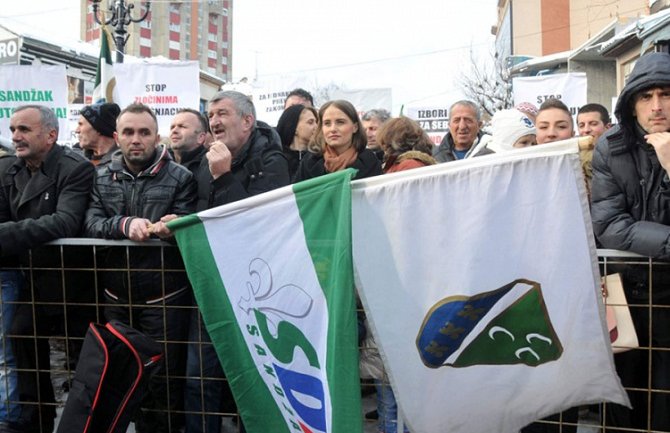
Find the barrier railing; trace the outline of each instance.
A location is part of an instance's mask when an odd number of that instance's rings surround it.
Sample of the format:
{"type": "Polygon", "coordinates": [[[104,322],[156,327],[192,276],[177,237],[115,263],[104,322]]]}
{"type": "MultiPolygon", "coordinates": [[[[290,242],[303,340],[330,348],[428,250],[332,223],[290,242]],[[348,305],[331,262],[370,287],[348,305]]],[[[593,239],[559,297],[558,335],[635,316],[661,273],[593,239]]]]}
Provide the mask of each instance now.
{"type": "MultiPolygon", "coordinates": [[[[0,395],[9,395],[9,400],[0,410],[0,416],[31,413],[33,426],[40,431],[53,431],[58,424],[74,375],[76,365],[89,322],[105,323],[109,317],[120,318],[139,328],[158,327],[152,331],[168,357],[164,368],[154,376],[132,426],[138,431],[184,431],[204,431],[243,432],[234,402],[225,384],[225,378],[212,371],[212,361],[203,354],[211,344],[198,337],[200,318],[189,291],[179,292],[174,284],[186,276],[175,245],[158,241],[141,242],[89,239],[61,239],[29,252],[22,268],[0,266],[0,304],[4,335],[0,342],[0,395]],[[12,390],[12,374],[18,374],[19,390],[23,395],[23,381],[31,384],[29,400],[12,390]],[[147,288],[148,296],[134,299],[127,287],[138,284],[147,288]],[[17,276],[24,286],[14,293],[7,286],[17,276]],[[16,345],[18,365],[13,368],[7,356],[16,345]],[[55,423],[50,422],[55,409],[57,416],[55,423]],[[187,367],[187,359],[199,361],[187,367]],[[46,385],[52,385],[55,392],[53,396],[46,385]],[[200,356],[188,356],[189,349],[200,356]],[[48,363],[44,355],[45,346],[49,356],[48,363]]],[[[636,409],[632,412],[610,405],[594,405],[569,411],[558,417],[538,422],[523,432],[563,432],[632,431],[641,432],[670,431],[670,273],[669,263],[655,261],[635,254],[609,250],[598,250],[601,275],[621,272],[640,345],[615,356],[620,375],[636,409]]],[[[362,380],[366,432],[377,432],[375,388],[371,380],[362,380]]]]}

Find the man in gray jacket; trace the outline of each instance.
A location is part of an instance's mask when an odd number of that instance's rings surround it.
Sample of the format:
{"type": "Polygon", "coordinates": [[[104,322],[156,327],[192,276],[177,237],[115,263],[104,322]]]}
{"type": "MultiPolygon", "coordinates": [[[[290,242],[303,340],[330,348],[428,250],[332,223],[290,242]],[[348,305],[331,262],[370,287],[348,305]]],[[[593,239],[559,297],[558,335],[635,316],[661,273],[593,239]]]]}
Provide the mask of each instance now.
{"type": "MultiPolygon", "coordinates": [[[[15,109],[10,119],[10,125],[15,156],[0,156],[0,282],[2,286],[2,322],[0,328],[0,335],[3,339],[5,332],[22,337],[3,342],[0,357],[0,432],[9,433],[14,432],[53,431],[55,415],[54,392],[50,380],[49,343],[47,339],[62,309],[53,304],[63,302],[60,278],[47,271],[31,273],[32,286],[23,288],[23,274],[17,269],[28,264],[27,251],[58,238],[75,236],[79,233],[93,180],[94,168],[83,156],[57,144],[58,120],[50,108],[38,105],[26,105],[15,109]],[[20,304],[11,303],[18,300],[20,304]]],[[[36,261],[37,253],[33,250],[32,261],[36,261]]]]}
{"type": "Polygon", "coordinates": [[[449,110],[449,121],[448,119],[449,130],[442,140],[439,146],[433,148],[433,156],[439,163],[448,162],[491,153],[488,149],[478,146],[483,136],[481,129],[482,125],[481,110],[478,105],[471,101],[467,100],[462,100],[454,103],[449,110]]]}
{"type": "MultiPolygon", "coordinates": [[[[603,247],[634,252],[660,260],[668,260],[670,254],[670,55],[663,53],[650,53],[639,58],[619,97],[615,111],[619,124],[601,136],[596,146],[593,161],[592,216],[595,235],[603,247]]],[[[654,391],[628,392],[634,409],[611,407],[607,409],[608,425],[621,427],[670,431],[670,353],[670,310],[670,274],[664,267],[655,267],[650,275],[646,266],[631,266],[622,269],[626,293],[629,304],[642,304],[642,307],[630,307],[641,347],[651,346],[652,350],[634,350],[614,356],[616,365],[624,386],[648,389],[650,385],[654,391]]]]}

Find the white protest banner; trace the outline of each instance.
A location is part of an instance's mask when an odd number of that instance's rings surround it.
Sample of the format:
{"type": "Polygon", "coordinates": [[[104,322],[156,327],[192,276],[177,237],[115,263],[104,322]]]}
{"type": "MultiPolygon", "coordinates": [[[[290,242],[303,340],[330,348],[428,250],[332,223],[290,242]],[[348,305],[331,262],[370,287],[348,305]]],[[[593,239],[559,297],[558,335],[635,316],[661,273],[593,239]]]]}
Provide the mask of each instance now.
{"type": "Polygon", "coordinates": [[[68,104],[68,116],[69,136],[62,140],[63,144],[73,144],[79,141],[78,137],[75,131],[77,130],[81,110],[84,108],[85,104],[68,104]]]}
{"type": "Polygon", "coordinates": [[[585,73],[566,73],[541,76],[525,77],[517,77],[513,78],[513,89],[514,105],[524,102],[529,102],[539,107],[546,100],[552,98],[561,100],[569,108],[573,118],[576,118],[577,111],[583,105],[587,103],[587,78],[585,73]]]}
{"type": "Polygon", "coordinates": [[[198,63],[194,61],[174,61],[154,62],[145,61],[134,63],[120,63],[114,64],[114,72],[117,82],[116,87],[119,98],[117,102],[122,109],[132,103],[142,103],[152,108],[157,115],[159,127],[159,133],[164,136],[168,136],[170,123],[179,109],[188,108],[199,110],[200,89],[198,63]]]}
{"type": "Polygon", "coordinates": [[[449,109],[446,104],[441,106],[407,107],[405,115],[410,118],[417,121],[423,130],[427,133],[434,145],[439,145],[441,141],[448,131],[448,125],[449,109]]]}
{"type": "Polygon", "coordinates": [[[59,140],[68,140],[70,136],[67,108],[68,88],[66,76],[66,70],[64,65],[2,65],[0,69],[0,80],[3,84],[0,88],[0,134],[6,137],[10,137],[9,128],[9,121],[14,109],[19,106],[29,104],[43,105],[53,109],[59,121],[59,140]]]}
{"type": "MultiPolygon", "coordinates": [[[[260,86],[252,88],[252,98],[257,114],[257,119],[265,122],[272,126],[276,125],[284,109],[284,103],[287,96],[291,91],[297,88],[303,88],[309,92],[311,90],[306,88],[304,79],[293,78],[278,78],[264,82],[260,86]]],[[[240,91],[246,94],[243,89],[231,89],[240,91]]]]}
{"type": "Polygon", "coordinates": [[[352,103],[360,115],[372,109],[385,109],[390,112],[392,109],[392,92],[391,88],[369,88],[365,89],[338,89],[331,92],[331,100],[340,99],[346,100],[352,103]]]}

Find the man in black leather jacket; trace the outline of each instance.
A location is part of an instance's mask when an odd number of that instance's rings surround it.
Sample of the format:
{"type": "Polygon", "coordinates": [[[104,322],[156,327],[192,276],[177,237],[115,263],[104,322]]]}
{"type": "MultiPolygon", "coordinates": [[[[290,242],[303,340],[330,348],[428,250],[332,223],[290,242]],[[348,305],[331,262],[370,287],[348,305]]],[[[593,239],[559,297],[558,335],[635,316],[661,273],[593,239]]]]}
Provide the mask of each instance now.
{"type": "MultiPolygon", "coordinates": [[[[159,145],[158,125],[154,114],[149,107],[139,104],[131,104],[119,114],[115,136],[121,150],[114,155],[111,163],[97,172],[85,221],[86,236],[110,239],[128,239],[144,243],[152,236],[169,237],[170,233],[165,224],[166,220],[195,211],[196,186],[191,172],[174,162],[165,147],[159,145]]],[[[102,253],[105,257],[98,260],[107,268],[115,268],[120,270],[100,272],[98,279],[104,288],[106,301],[105,314],[107,320],[115,319],[130,325],[163,344],[166,352],[164,370],[157,373],[150,384],[150,392],[143,405],[144,409],[136,421],[136,431],[141,432],[167,432],[169,427],[174,432],[180,424],[178,412],[183,391],[178,380],[166,380],[165,373],[172,378],[183,375],[183,345],[163,343],[185,340],[189,310],[182,307],[190,304],[191,292],[178,251],[174,249],[165,249],[162,255],[157,247],[135,246],[129,249],[129,271],[126,264],[125,248],[114,248],[102,253]],[[168,407],[172,412],[170,421],[166,413],[168,407]],[[171,271],[160,273],[162,267],[171,271]]]]}
{"type": "MultiPolygon", "coordinates": [[[[670,118],[670,56],[666,53],[651,53],[643,56],[638,60],[619,97],[615,111],[619,124],[608,131],[597,142],[593,159],[592,216],[595,235],[603,247],[634,252],[660,260],[668,260],[670,256],[670,118]]],[[[670,431],[670,350],[670,310],[663,306],[670,306],[670,275],[664,267],[656,266],[651,274],[646,266],[630,266],[622,269],[628,303],[644,305],[630,308],[642,350],[635,350],[615,355],[615,361],[624,386],[658,390],[664,392],[642,392],[629,391],[633,410],[620,407],[610,407],[607,412],[609,425],[621,427],[670,431]]]]}

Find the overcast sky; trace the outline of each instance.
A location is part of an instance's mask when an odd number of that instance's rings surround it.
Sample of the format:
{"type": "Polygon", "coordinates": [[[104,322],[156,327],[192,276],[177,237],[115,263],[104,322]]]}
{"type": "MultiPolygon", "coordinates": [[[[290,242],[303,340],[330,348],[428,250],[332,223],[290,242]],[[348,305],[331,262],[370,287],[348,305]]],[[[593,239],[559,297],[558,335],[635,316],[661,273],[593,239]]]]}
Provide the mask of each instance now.
{"type": "MultiPolygon", "coordinates": [[[[416,0],[412,1],[388,0],[236,0],[233,7],[233,81],[245,77],[266,81],[283,77],[297,77],[312,85],[326,85],[330,83],[349,89],[388,87],[393,89],[394,115],[402,105],[449,103],[463,96],[458,83],[460,75],[468,71],[471,46],[481,61],[485,61],[493,43],[490,31],[496,20],[496,0],[416,0]]],[[[79,0],[28,0],[21,2],[12,2],[12,8],[4,8],[1,14],[28,23],[38,29],[52,29],[61,36],[74,40],[79,39],[79,0]]]]}

